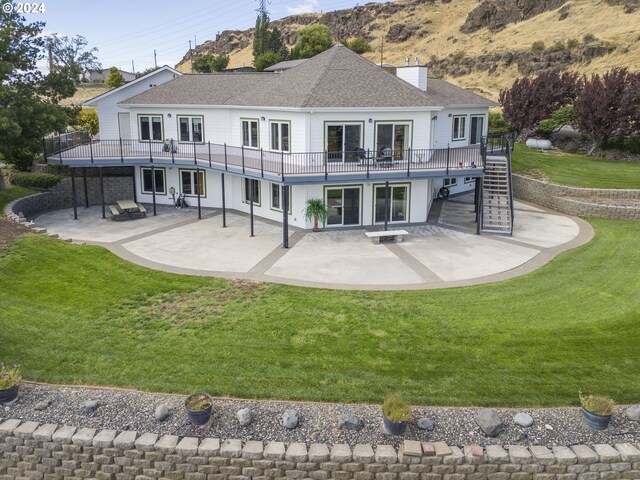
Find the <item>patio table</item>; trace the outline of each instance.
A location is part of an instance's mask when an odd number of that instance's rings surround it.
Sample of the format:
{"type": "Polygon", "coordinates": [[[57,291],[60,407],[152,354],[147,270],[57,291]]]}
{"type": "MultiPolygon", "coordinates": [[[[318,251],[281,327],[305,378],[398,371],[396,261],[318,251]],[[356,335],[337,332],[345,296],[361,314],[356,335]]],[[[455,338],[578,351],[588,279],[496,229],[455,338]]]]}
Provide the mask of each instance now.
{"type": "Polygon", "coordinates": [[[140,211],[139,207],[134,201],[130,200],[118,200],[117,203],[121,210],[122,210],[127,213],[136,213],[140,211]]]}

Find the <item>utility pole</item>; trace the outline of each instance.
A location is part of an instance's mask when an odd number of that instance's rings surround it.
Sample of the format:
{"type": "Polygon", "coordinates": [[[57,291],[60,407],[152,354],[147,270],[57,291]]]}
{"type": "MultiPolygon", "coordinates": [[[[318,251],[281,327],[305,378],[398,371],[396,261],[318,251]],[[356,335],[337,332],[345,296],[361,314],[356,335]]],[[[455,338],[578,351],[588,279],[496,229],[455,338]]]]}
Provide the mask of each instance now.
{"type": "Polygon", "coordinates": [[[197,48],[197,37],[194,33],[194,49],[197,48]]]}
{"type": "Polygon", "coordinates": [[[191,73],[193,73],[193,53],[192,49],[191,40],[189,40],[189,52],[191,68],[191,73]]]}
{"type": "Polygon", "coordinates": [[[134,60],[132,60],[132,72],[135,76],[135,71],[134,60]]]}
{"type": "Polygon", "coordinates": [[[381,41],[380,58],[380,65],[382,68],[383,61],[384,43],[384,37],[381,37],[381,41]]]}
{"type": "Polygon", "coordinates": [[[157,70],[157,52],[154,48],[154,65],[157,70]]]}
{"type": "Polygon", "coordinates": [[[266,6],[267,0],[258,0],[259,4],[259,6],[256,10],[261,17],[264,13],[264,15],[268,16],[268,12],[266,6]]]}

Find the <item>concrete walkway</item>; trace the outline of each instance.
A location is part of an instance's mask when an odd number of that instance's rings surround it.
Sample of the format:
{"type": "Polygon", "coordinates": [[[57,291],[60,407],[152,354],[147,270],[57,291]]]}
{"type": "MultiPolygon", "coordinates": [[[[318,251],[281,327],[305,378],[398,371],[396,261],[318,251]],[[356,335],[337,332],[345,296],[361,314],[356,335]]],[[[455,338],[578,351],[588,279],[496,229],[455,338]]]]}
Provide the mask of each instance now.
{"type": "Polygon", "coordinates": [[[121,257],[140,265],[173,273],[238,278],[324,288],[384,290],[395,289],[428,289],[481,284],[515,277],[539,268],[561,252],[588,242],[594,234],[588,222],[517,201],[513,237],[475,234],[474,214],[470,195],[451,199],[437,206],[439,213],[430,218],[430,224],[406,227],[410,234],[404,243],[376,245],[364,235],[365,229],[330,230],[314,233],[290,228],[290,249],[282,249],[282,230],[279,224],[255,218],[255,237],[250,237],[249,217],[243,214],[227,212],[227,228],[222,228],[221,212],[203,209],[203,220],[198,220],[196,209],[178,210],[171,207],[159,207],[157,216],[119,222],[103,220],[99,206],[79,210],[79,220],[73,220],[71,209],[46,213],[35,219],[36,224],[75,242],[102,245],[121,257]]]}

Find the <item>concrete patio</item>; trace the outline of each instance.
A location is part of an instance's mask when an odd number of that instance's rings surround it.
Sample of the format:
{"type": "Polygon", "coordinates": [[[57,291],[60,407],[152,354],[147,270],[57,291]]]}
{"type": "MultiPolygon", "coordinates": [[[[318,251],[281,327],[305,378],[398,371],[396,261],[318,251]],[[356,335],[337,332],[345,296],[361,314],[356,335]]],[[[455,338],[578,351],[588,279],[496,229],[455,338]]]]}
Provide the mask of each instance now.
{"type": "Polygon", "coordinates": [[[409,235],[405,242],[376,245],[364,235],[365,229],[327,230],[317,233],[290,229],[290,249],[282,249],[282,230],[279,224],[255,218],[255,237],[250,237],[249,217],[243,214],[227,212],[227,227],[223,229],[221,211],[203,209],[203,219],[199,221],[196,209],[179,210],[172,207],[159,207],[157,217],[150,212],[146,218],[119,222],[102,219],[100,206],[79,210],[79,220],[73,220],[72,209],[45,213],[35,219],[35,224],[74,242],[101,245],[123,258],[143,266],[174,273],[249,279],[315,287],[351,289],[417,289],[450,287],[485,283],[515,277],[539,268],[561,252],[585,243],[593,237],[593,231],[587,222],[516,201],[514,236],[475,235],[473,208],[468,195],[438,204],[439,212],[429,224],[407,227],[409,235]]]}

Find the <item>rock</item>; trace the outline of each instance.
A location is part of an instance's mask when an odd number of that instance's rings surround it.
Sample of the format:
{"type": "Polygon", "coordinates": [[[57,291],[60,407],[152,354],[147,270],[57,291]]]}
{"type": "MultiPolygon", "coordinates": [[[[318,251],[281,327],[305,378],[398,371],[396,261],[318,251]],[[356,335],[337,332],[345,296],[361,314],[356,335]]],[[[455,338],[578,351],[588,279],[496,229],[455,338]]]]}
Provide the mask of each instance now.
{"type": "Polygon", "coordinates": [[[237,412],[236,417],[240,425],[240,426],[245,427],[251,424],[253,420],[253,416],[252,411],[248,408],[243,408],[237,412]]]}
{"type": "Polygon", "coordinates": [[[83,411],[86,413],[91,413],[95,411],[98,408],[99,404],[97,400],[87,400],[83,405],[83,411]]]}
{"type": "Polygon", "coordinates": [[[433,431],[434,427],[434,423],[431,419],[424,417],[421,418],[417,420],[416,425],[419,429],[429,431],[433,431]]]}
{"type": "Polygon", "coordinates": [[[35,410],[40,411],[44,410],[50,406],[52,402],[51,400],[45,400],[37,403],[34,408],[35,410]]]}
{"type": "Polygon", "coordinates": [[[339,416],[338,428],[342,429],[353,430],[358,431],[364,428],[364,423],[358,416],[350,414],[343,414],[339,416]]]}
{"type": "Polygon", "coordinates": [[[285,411],[282,416],[282,424],[285,428],[290,429],[294,429],[297,427],[299,419],[299,415],[298,411],[294,409],[290,409],[285,411]]]}
{"type": "Polygon", "coordinates": [[[522,427],[529,427],[533,424],[534,420],[533,419],[529,414],[520,412],[521,413],[517,413],[514,417],[514,422],[518,425],[522,427]]]}
{"type": "Polygon", "coordinates": [[[640,406],[631,406],[626,409],[626,415],[629,420],[640,422],[640,406]]]}
{"type": "Polygon", "coordinates": [[[170,414],[169,408],[166,405],[162,404],[156,407],[154,415],[156,420],[160,422],[165,420],[170,414]]]}
{"type": "Polygon", "coordinates": [[[503,429],[503,425],[500,419],[494,410],[485,408],[479,410],[476,414],[475,419],[478,424],[484,433],[489,437],[496,437],[503,429]]]}

